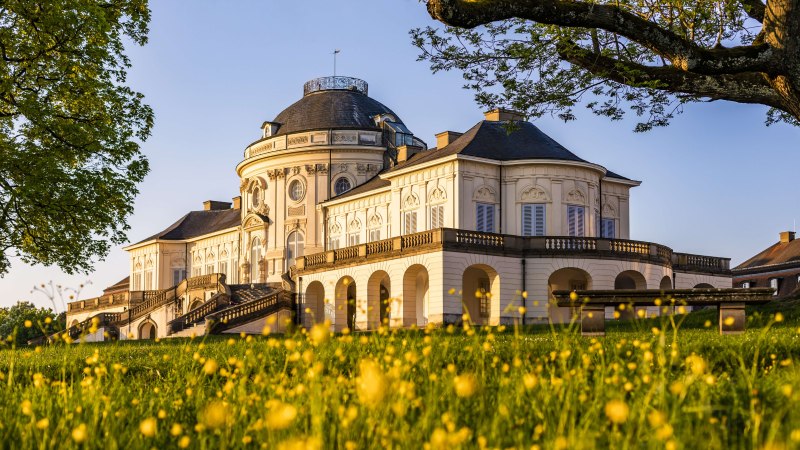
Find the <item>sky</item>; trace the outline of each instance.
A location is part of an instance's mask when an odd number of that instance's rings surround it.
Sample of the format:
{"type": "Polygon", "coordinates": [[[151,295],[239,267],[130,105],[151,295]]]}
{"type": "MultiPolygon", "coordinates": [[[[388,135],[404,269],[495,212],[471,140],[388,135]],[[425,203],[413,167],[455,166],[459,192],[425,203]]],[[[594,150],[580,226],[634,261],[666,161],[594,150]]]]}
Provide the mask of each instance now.
{"type": "MultiPolygon", "coordinates": [[[[127,50],[133,64],[127,81],[155,110],[155,127],[141,149],[150,161],[151,171],[139,188],[128,238],[134,243],[163,229],[189,211],[202,209],[203,200],[229,200],[238,194],[239,181],[234,169],[247,145],[260,137],[260,125],[302,97],[303,83],[315,77],[333,75],[333,50],[338,48],[337,73],[367,80],[370,95],[395,111],[414,134],[435,147],[435,134],[444,130],[465,131],[484,117],[458,71],[432,74],[426,62],[419,62],[408,33],[411,28],[435,24],[419,0],[337,1],[249,1],[154,0],[148,45],[127,50]]],[[[730,257],[734,266],[777,241],[779,231],[791,230],[800,218],[797,183],[800,129],[786,125],[764,126],[766,107],[725,102],[691,104],[665,128],[634,134],[635,118],[612,122],[578,108],[578,120],[567,123],[547,116],[533,121],[539,128],[579,156],[644,183],[631,191],[631,239],[661,243],[681,252],[730,257]]],[[[49,297],[31,288],[49,282],[81,290],[79,298],[90,298],[128,275],[127,253],[119,245],[102,261],[96,262],[94,273],[69,276],[56,267],[28,266],[13,259],[11,272],[0,278],[0,308],[24,299],[51,308],[49,297]]],[[[56,295],[56,308],[64,308],[56,295]]]]}

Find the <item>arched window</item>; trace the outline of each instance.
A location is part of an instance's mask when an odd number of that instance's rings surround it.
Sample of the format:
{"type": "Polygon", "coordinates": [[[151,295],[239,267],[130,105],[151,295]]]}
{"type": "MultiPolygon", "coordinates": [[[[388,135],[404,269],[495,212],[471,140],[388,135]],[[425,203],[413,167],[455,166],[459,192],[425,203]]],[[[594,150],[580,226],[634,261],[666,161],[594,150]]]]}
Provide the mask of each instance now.
{"type": "Polygon", "coordinates": [[[260,204],[260,196],[261,192],[260,187],[256,186],[252,189],[251,194],[251,199],[252,207],[254,208],[258,208],[260,204]]]}
{"type": "Polygon", "coordinates": [[[289,266],[294,265],[295,263],[294,259],[298,257],[303,256],[304,242],[304,237],[302,233],[298,231],[294,231],[289,234],[287,241],[287,262],[289,266]]]}
{"type": "Polygon", "coordinates": [[[352,186],[348,178],[344,177],[339,177],[335,182],[334,187],[335,195],[339,195],[350,190],[352,186]]]}
{"type": "Polygon", "coordinates": [[[261,259],[261,243],[259,238],[255,237],[252,242],[251,251],[251,259],[250,263],[251,269],[251,283],[259,280],[259,267],[261,259]]]}

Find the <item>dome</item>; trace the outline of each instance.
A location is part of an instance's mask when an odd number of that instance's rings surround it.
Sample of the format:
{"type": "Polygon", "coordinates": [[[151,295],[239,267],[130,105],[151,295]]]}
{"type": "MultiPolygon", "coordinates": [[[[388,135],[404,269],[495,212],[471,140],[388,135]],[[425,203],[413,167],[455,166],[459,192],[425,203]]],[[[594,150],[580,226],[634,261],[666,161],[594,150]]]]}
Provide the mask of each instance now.
{"type": "Polygon", "coordinates": [[[347,129],[380,130],[381,128],[375,123],[374,116],[387,113],[394,118],[393,122],[402,124],[400,118],[390,109],[367,95],[367,82],[358,79],[347,77],[325,77],[312,80],[305,84],[303,98],[285,109],[272,121],[280,126],[274,136],[320,129],[347,129]]]}

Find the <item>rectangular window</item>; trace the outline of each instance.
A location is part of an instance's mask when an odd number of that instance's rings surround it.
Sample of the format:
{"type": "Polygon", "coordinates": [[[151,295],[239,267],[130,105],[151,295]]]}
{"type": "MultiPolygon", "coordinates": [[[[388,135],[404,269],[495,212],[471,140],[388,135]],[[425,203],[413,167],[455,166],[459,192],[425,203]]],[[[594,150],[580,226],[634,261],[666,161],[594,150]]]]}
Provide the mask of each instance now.
{"type": "Polygon", "coordinates": [[[360,241],[360,233],[356,232],[354,233],[349,233],[348,236],[348,246],[350,246],[359,245],[360,241]]]}
{"type": "Polygon", "coordinates": [[[153,290],[154,288],[153,281],[153,273],[152,271],[148,271],[146,272],[145,273],[145,289],[149,290],[153,290]]]}
{"type": "Polygon", "coordinates": [[[435,229],[444,227],[444,205],[440,205],[436,206],[431,206],[429,216],[430,224],[429,229],[435,229]]]}
{"type": "Polygon", "coordinates": [[[495,206],[492,204],[476,203],[476,231],[483,232],[494,232],[494,214],[495,206]]]}
{"type": "Polygon", "coordinates": [[[133,281],[132,290],[137,291],[142,290],[141,277],[141,273],[136,273],[135,275],[134,273],[133,281]]]}
{"type": "Polygon", "coordinates": [[[779,279],[777,278],[773,278],[769,280],[770,286],[774,289],[773,296],[777,296],[778,295],[779,287],[779,279]]]}
{"type": "Polygon", "coordinates": [[[194,267],[192,271],[193,276],[196,277],[202,275],[202,268],[198,267],[194,267]]]}
{"type": "Polygon", "coordinates": [[[211,274],[215,272],[214,269],[214,265],[212,264],[208,264],[206,267],[206,275],[211,274]]]}
{"type": "Polygon", "coordinates": [[[601,232],[600,236],[604,238],[614,239],[616,237],[615,228],[615,220],[608,218],[603,218],[601,224],[601,232]]]}
{"type": "Polygon", "coordinates": [[[227,261],[221,261],[219,264],[219,273],[224,274],[228,279],[227,261]]]}
{"type": "Polygon", "coordinates": [[[583,206],[568,205],[567,209],[567,213],[569,236],[582,237],[584,236],[584,225],[585,211],[583,206]]]}
{"type": "Polygon", "coordinates": [[[751,283],[748,281],[744,282],[743,282],[741,286],[743,288],[749,288],[751,287],[751,283]]]}
{"type": "Polygon", "coordinates": [[[381,240],[381,232],[380,228],[375,228],[377,229],[373,229],[369,230],[369,241],[372,242],[381,240]]]}
{"type": "Polygon", "coordinates": [[[545,220],[546,204],[522,204],[522,236],[545,236],[545,220]]]}
{"type": "Polygon", "coordinates": [[[329,239],[328,248],[330,250],[335,250],[340,248],[340,238],[338,237],[332,237],[329,239]]]}
{"type": "Polygon", "coordinates": [[[482,279],[479,283],[479,287],[478,291],[480,295],[480,315],[482,318],[486,318],[490,317],[491,313],[491,293],[489,287],[488,281],[482,279]]]}
{"type": "Polygon", "coordinates": [[[412,234],[417,232],[417,223],[416,225],[417,217],[417,212],[405,212],[404,234],[412,234]]]}
{"type": "Polygon", "coordinates": [[[186,271],[183,267],[178,269],[172,269],[172,285],[174,286],[180,283],[182,280],[186,278],[186,271]]]}

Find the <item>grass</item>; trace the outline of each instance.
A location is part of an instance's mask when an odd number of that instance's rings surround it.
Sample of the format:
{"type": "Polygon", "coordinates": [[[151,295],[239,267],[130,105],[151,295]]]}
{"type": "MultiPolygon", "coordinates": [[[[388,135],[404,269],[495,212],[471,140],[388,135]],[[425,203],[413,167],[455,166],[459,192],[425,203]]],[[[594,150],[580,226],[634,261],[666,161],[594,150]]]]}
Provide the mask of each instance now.
{"type": "Polygon", "coordinates": [[[0,441],[5,448],[338,448],[622,448],[795,448],[800,446],[800,328],[800,307],[792,302],[751,310],[748,333],[737,336],[718,336],[713,311],[701,311],[682,316],[610,324],[606,338],[582,338],[574,327],[471,327],[330,335],[323,327],[286,336],[178,339],[149,342],[61,345],[33,349],[0,350],[0,441]]]}

